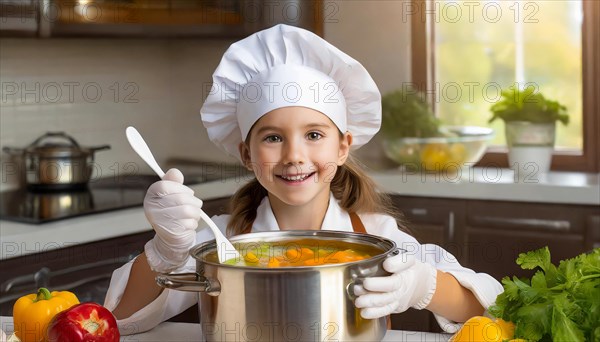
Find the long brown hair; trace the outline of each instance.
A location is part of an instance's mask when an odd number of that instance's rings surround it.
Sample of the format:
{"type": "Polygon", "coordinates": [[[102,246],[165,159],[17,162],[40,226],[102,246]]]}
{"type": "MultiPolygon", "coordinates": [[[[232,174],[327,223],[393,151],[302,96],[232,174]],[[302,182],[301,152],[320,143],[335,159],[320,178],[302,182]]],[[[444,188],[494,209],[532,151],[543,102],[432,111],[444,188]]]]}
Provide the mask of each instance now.
{"type": "MultiPolygon", "coordinates": [[[[350,155],[344,164],[338,168],[331,182],[331,190],[335,198],[340,201],[340,206],[348,212],[363,213],[378,213],[390,215],[395,218],[401,229],[405,230],[401,217],[394,207],[390,196],[379,190],[374,181],[364,171],[354,158],[350,155]]],[[[230,210],[231,216],[227,228],[227,235],[232,236],[240,234],[254,223],[256,216],[256,210],[268,192],[255,178],[235,193],[230,201],[230,210]]]]}

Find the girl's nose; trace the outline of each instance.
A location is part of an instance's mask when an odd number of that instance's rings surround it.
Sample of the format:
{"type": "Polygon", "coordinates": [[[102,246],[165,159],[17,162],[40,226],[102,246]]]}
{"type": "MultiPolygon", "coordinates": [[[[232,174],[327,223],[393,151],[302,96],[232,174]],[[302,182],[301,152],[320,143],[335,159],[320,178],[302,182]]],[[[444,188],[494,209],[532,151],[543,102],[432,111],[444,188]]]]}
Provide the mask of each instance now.
{"type": "Polygon", "coordinates": [[[303,164],[305,161],[305,152],[301,143],[296,142],[288,140],[284,145],[282,160],[282,164],[290,164],[294,165],[299,164],[303,164]]]}

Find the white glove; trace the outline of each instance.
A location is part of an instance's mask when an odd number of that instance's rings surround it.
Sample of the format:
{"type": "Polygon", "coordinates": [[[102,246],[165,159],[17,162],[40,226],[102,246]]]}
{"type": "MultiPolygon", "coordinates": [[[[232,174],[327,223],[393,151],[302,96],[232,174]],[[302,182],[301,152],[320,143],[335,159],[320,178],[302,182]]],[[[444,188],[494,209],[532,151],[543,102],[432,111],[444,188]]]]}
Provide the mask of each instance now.
{"type": "Polygon", "coordinates": [[[185,264],[189,256],[189,251],[196,241],[196,232],[203,202],[198,198],[194,196],[194,192],[188,187],[183,185],[183,175],[178,169],[169,169],[161,181],[154,182],[149,188],[144,199],[144,210],[146,217],[157,234],[145,246],[145,251],[148,262],[153,271],[161,273],[168,273],[185,264]]]}
{"type": "Polygon", "coordinates": [[[392,313],[401,313],[412,307],[420,310],[428,306],[432,299],[436,288],[437,271],[435,267],[429,264],[416,260],[414,256],[402,253],[384,260],[383,268],[393,275],[382,277],[371,277],[364,280],[362,285],[355,285],[354,292],[358,297],[355,301],[356,308],[361,308],[361,316],[366,319],[373,319],[386,316],[392,313]]]}

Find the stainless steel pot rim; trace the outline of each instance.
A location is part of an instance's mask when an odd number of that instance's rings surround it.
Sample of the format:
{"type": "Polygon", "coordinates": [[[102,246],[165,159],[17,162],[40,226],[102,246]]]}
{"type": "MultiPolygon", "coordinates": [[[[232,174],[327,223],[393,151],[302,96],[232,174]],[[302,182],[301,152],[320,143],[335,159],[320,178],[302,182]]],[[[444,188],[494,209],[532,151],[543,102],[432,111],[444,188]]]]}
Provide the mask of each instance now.
{"type": "Polygon", "coordinates": [[[93,147],[83,147],[71,136],[63,132],[47,132],[47,133],[39,137],[26,148],[18,148],[4,147],[3,149],[6,153],[17,156],[22,156],[36,158],[82,158],[92,157],[96,151],[105,150],[111,147],[108,145],[104,145],[93,147]],[[50,141],[52,142],[44,141],[49,138],[60,139],[64,142],[50,141]]]}
{"type": "Polygon", "coordinates": [[[67,157],[72,158],[92,156],[93,150],[83,148],[67,146],[61,146],[51,145],[49,146],[38,146],[26,149],[25,153],[32,155],[38,156],[40,158],[44,158],[67,157]]]}
{"type": "Polygon", "coordinates": [[[311,266],[292,266],[272,268],[264,267],[231,265],[208,261],[204,260],[203,256],[217,249],[215,239],[198,244],[190,249],[190,256],[199,262],[220,267],[239,269],[246,271],[266,271],[271,272],[280,271],[304,271],[312,269],[317,269],[343,267],[350,265],[360,265],[374,262],[385,258],[389,255],[394,255],[400,252],[396,244],[393,240],[370,234],[328,230],[292,230],[290,231],[271,231],[246,234],[231,237],[230,240],[235,246],[237,242],[253,242],[245,240],[257,240],[262,242],[277,241],[282,241],[282,239],[313,238],[325,241],[343,241],[362,244],[367,244],[373,247],[378,248],[383,252],[370,258],[359,261],[311,266]]]}

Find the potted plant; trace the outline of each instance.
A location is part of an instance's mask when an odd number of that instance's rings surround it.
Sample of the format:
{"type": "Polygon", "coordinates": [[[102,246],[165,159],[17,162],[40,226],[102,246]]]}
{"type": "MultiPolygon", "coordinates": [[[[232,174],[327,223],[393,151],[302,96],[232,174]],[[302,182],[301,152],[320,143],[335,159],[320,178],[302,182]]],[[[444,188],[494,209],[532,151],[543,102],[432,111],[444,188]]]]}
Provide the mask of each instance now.
{"type": "Polygon", "coordinates": [[[410,137],[421,138],[428,138],[442,135],[439,133],[440,121],[435,116],[429,105],[425,100],[424,95],[411,88],[399,90],[386,94],[382,99],[382,125],[381,130],[383,135],[388,138],[410,137]]]}
{"type": "Polygon", "coordinates": [[[545,173],[549,171],[554,147],[556,122],[559,121],[565,125],[569,123],[566,107],[557,102],[546,98],[532,87],[521,90],[513,88],[501,92],[501,100],[493,105],[490,109],[493,114],[489,121],[490,123],[497,119],[502,119],[505,123],[505,131],[507,144],[509,151],[508,156],[510,167],[521,175],[527,174],[531,175],[538,172],[545,173]]]}

